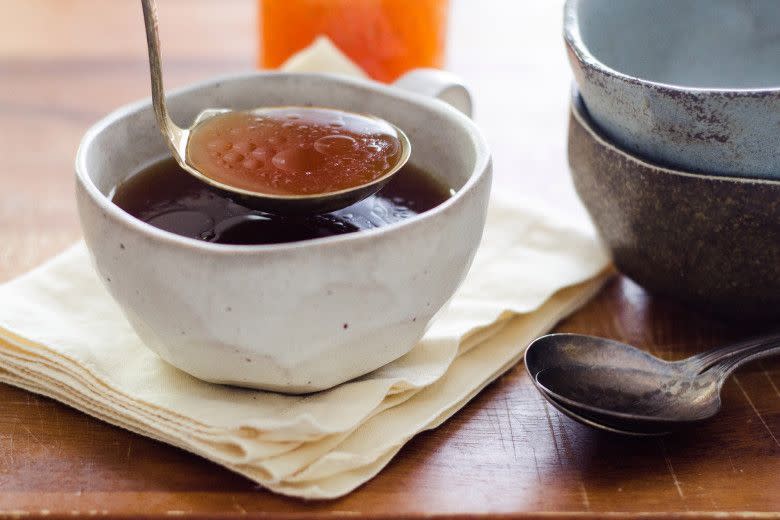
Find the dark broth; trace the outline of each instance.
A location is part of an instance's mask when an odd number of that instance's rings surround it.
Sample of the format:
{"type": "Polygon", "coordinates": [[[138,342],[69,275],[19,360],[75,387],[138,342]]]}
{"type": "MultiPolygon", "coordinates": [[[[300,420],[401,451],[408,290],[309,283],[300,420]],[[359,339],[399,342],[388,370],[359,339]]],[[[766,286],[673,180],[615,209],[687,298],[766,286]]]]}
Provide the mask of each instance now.
{"type": "Polygon", "coordinates": [[[227,244],[268,244],[292,242],[348,233],[385,226],[408,218],[436,207],[450,197],[450,190],[421,169],[409,164],[396,174],[388,184],[376,194],[350,207],[328,214],[309,216],[277,216],[250,209],[231,199],[224,193],[209,186],[181,169],[171,157],[156,163],[134,175],[118,186],[112,199],[115,204],[133,216],[158,228],[183,236],[209,242],[227,244]]]}

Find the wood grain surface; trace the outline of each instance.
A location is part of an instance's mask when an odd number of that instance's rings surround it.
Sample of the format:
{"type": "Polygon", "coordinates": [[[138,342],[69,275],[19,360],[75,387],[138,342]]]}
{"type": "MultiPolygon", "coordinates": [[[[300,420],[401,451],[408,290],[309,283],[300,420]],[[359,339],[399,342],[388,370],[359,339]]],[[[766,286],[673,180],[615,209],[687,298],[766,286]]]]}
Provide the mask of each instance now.
{"type": "MultiPolygon", "coordinates": [[[[0,515],[170,515],[231,516],[250,514],[265,518],[416,517],[459,514],[525,516],[569,515],[716,516],[726,512],[745,517],[770,517],[780,510],[780,361],[763,361],[742,369],[724,386],[722,414],[704,426],[661,439],[628,439],[594,431],[568,420],[546,404],[532,387],[521,364],[494,383],[442,427],[415,437],[379,476],[346,498],[330,502],[308,503],[276,496],[218,466],[181,451],[103,423],[53,401],[7,386],[0,386],[0,515]]],[[[147,69],[139,6],[135,0],[0,0],[0,181],[0,282],[23,272],[80,238],[73,197],[72,161],[81,135],[90,124],[117,106],[148,95],[147,69]]],[[[475,90],[478,119],[495,151],[496,190],[554,205],[575,219],[585,218],[568,181],[564,157],[566,106],[569,76],[560,42],[560,1],[461,0],[453,6],[449,67],[466,78],[475,90]]],[[[752,332],[748,329],[708,318],[675,303],[654,298],[625,278],[617,278],[588,306],[558,326],[558,330],[595,334],[630,342],[673,360],[752,332]]],[[[169,87],[253,66],[256,45],[254,0],[159,0],[165,66],[169,87]]]]}

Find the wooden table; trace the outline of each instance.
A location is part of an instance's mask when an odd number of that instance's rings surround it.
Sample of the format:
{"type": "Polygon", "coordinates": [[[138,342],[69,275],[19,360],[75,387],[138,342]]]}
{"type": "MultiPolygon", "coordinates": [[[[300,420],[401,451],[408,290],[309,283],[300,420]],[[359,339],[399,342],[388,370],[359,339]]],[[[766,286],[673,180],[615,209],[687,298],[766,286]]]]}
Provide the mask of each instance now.
{"type": "MultiPolygon", "coordinates": [[[[173,448],[108,425],[52,401],[8,386],[0,386],[0,514],[55,514],[242,515],[253,512],[264,518],[299,517],[422,517],[435,514],[496,513],[530,517],[552,512],[601,516],[603,512],[660,516],[665,512],[706,516],[721,512],[770,512],[780,510],[780,362],[767,360],[739,371],[724,388],[724,409],[716,420],[695,430],[662,439],[626,439],[594,431],[571,422],[545,404],[529,382],[522,366],[515,367],[442,427],[416,437],[378,477],[344,499],[323,503],[306,503],[273,495],[220,467],[173,448]]],[[[0,29],[0,174],[0,282],[20,274],[80,237],[72,193],[72,161],[81,134],[94,121],[115,106],[148,95],[146,56],[137,0],[1,0],[0,29]]],[[[473,84],[478,104],[478,118],[494,148],[498,189],[540,199],[571,212],[572,218],[584,218],[566,175],[564,148],[566,106],[569,77],[559,39],[560,1],[455,1],[452,24],[450,67],[473,84]]],[[[666,358],[677,358],[749,332],[702,316],[672,302],[653,298],[628,280],[618,278],[588,306],[558,326],[558,330],[596,334],[632,342],[666,358]]],[[[166,69],[170,86],[253,65],[256,38],[253,0],[159,0],[166,69]]]]}

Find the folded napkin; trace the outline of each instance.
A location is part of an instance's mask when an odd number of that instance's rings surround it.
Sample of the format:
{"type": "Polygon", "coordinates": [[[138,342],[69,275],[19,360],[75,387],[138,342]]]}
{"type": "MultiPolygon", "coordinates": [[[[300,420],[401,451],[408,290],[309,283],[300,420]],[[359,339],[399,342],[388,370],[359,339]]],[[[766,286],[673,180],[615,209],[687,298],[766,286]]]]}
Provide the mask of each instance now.
{"type": "MultiPolygon", "coordinates": [[[[485,235],[468,278],[416,347],[405,356],[365,376],[323,392],[299,397],[205,383],[167,364],[141,343],[93,271],[85,245],[81,242],[35,270],[0,287],[0,381],[50,397],[113,424],[196,453],[241,474],[276,492],[304,498],[333,498],[348,493],[378,473],[414,434],[442,423],[482,389],[519,360],[527,344],[592,297],[610,274],[607,257],[590,229],[578,227],[531,205],[494,199],[489,210],[485,235]]],[[[326,69],[334,51],[328,50],[301,59],[311,71],[326,69]]]]}

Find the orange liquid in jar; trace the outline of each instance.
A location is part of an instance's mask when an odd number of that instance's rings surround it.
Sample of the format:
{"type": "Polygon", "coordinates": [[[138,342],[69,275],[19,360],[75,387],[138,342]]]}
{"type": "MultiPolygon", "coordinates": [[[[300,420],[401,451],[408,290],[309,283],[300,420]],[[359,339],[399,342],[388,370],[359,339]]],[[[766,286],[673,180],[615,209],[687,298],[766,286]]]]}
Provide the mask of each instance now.
{"type": "Polygon", "coordinates": [[[224,184],[253,192],[274,195],[308,195],[330,193],[367,184],[385,175],[397,165],[402,155],[401,143],[394,127],[381,120],[353,113],[321,108],[283,107],[263,111],[259,113],[231,112],[208,119],[195,127],[190,137],[187,151],[189,163],[207,177],[224,184]]]}
{"type": "Polygon", "coordinates": [[[347,55],[373,78],[389,83],[408,70],[420,67],[443,67],[449,0],[259,0],[259,27],[260,35],[259,66],[263,68],[278,68],[293,54],[310,45],[315,38],[321,35],[327,36],[347,55]]]}

